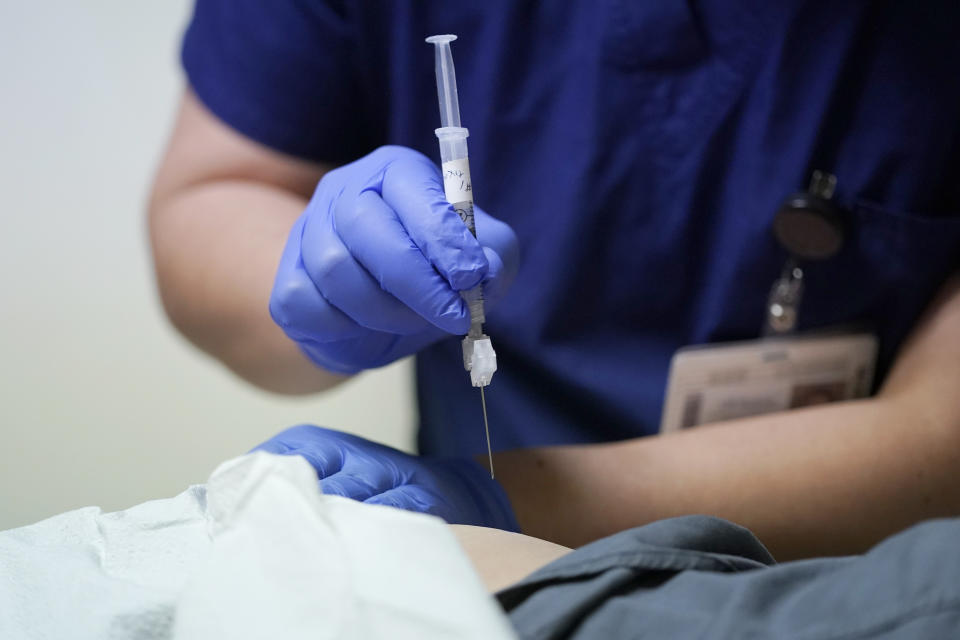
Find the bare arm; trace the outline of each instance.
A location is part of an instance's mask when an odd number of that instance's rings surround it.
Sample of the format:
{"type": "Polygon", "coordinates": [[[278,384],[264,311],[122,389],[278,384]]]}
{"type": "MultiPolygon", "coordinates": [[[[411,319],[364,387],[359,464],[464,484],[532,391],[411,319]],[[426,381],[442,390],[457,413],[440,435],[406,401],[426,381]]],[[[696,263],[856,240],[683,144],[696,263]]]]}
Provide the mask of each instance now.
{"type": "Polygon", "coordinates": [[[190,341],[225,364],[242,377],[266,389],[287,393],[305,393],[330,387],[344,378],[316,368],[269,318],[268,303],[275,271],[291,226],[302,211],[326,167],[278,153],[247,139],[222,123],[188,91],[184,94],[177,122],[154,183],[149,205],[150,236],[160,294],[170,320],[190,341]]]}
{"type": "Polygon", "coordinates": [[[725,422],[676,434],[602,445],[555,447],[499,453],[495,463],[498,478],[508,490],[525,533],[573,547],[626,528],[667,517],[693,513],[714,514],[751,528],[779,559],[861,552],[884,537],[922,519],[960,514],[960,280],[958,276],[949,283],[903,349],[881,392],[873,398],[725,422]]]}
{"type": "Polygon", "coordinates": [[[520,534],[497,529],[465,525],[450,525],[453,532],[489,591],[494,592],[513,584],[554,560],[570,552],[568,548],[546,541],[520,534]]]}

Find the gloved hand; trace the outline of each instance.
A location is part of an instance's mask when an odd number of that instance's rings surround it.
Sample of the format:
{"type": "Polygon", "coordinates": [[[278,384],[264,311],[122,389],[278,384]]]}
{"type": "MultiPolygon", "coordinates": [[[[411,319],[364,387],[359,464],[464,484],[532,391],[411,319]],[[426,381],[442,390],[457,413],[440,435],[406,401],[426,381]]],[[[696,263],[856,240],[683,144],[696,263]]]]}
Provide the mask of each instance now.
{"type": "Polygon", "coordinates": [[[278,454],[303,456],[317,471],[322,492],[346,497],[367,503],[393,506],[403,509],[436,515],[451,524],[465,524],[520,531],[505,491],[480,465],[469,459],[441,459],[416,456],[349,434],[310,425],[299,425],[283,431],[254,449],[278,454]]]}
{"type": "Polygon", "coordinates": [[[306,209],[293,226],[277,271],[270,302],[270,315],[316,364],[330,371],[347,374],[383,365],[415,352],[449,334],[465,335],[469,328],[469,313],[458,292],[484,283],[485,298],[490,306],[503,294],[515,275],[518,255],[516,237],[510,226],[475,208],[475,223],[481,247],[445,198],[440,170],[428,157],[407,147],[382,147],[360,159],[324,175],[306,209]]]}

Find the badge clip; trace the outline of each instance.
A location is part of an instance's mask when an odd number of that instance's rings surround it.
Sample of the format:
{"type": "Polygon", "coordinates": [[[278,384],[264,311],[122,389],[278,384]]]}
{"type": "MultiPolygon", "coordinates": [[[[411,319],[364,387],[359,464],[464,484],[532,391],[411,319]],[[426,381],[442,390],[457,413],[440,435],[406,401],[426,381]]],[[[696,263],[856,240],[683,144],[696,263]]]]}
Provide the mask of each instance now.
{"type": "Polygon", "coordinates": [[[808,190],[791,195],[781,206],[774,218],[772,232],[780,244],[789,254],[780,276],[774,283],[768,298],[764,335],[779,335],[791,333],[795,329],[804,288],[804,273],[800,261],[821,261],[833,257],[842,247],[845,235],[841,208],[832,200],[837,182],[835,175],[817,170],[813,172],[808,190]]]}

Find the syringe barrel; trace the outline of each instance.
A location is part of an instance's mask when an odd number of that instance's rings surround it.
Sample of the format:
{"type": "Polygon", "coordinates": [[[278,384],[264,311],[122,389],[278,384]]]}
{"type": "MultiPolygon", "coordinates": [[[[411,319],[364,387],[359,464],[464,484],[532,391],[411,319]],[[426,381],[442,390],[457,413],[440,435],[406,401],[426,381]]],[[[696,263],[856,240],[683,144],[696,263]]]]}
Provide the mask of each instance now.
{"type": "Polygon", "coordinates": [[[441,162],[444,164],[451,161],[468,157],[467,138],[469,135],[469,130],[464,127],[442,127],[434,130],[440,144],[441,162]]]}
{"type": "MultiPolygon", "coordinates": [[[[461,127],[444,127],[434,130],[440,143],[444,188],[446,197],[472,234],[476,237],[472,188],[466,140],[469,134],[468,129],[461,127]]],[[[461,296],[467,302],[471,320],[471,331],[475,327],[478,332],[485,321],[482,286],[478,286],[468,291],[461,292],[461,296]]]]}
{"type": "Polygon", "coordinates": [[[473,197],[467,146],[468,129],[461,127],[443,127],[435,130],[440,145],[443,181],[446,198],[452,205],[474,236],[476,236],[473,207],[473,197]]]}
{"type": "MultiPolygon", "coordinates": [[[[439,140],[444,188],[446,198],[475,237],[474,206],[467,147],[468,130],[460,126],[459,109],[454,68],[449,44],[456,36],[448,34],[428,37],[426,41],[435,45],[436,55],[436,74],[442,127],[434,130],[439,140]]],[[[460,293],[467,305],[471,321],[470,331],[462,343],[464,366],[471,374],[472,385],[482,387],[489,385],[496,368],[496,357],[490,338],[482,333],[482,326],[485,321],[483,290],[482,284],[460,293]]]]}
{"type": "Polygon", "coordinates": [[[482,285],[478,285],[471,289],[461,292],[461,296],[467,305],[471,321],[471,332],[480,331],[482,326],[486,321],[484,307],[483,289],[482,285]]]}

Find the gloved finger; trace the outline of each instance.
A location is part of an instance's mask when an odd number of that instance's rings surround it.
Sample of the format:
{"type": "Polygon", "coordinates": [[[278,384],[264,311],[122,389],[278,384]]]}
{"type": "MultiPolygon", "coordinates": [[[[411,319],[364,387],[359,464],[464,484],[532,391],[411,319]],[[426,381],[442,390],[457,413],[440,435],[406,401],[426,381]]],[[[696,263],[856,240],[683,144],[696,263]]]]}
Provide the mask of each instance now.
{"type": "Polygon", "coordinates": [[[449,337],[448,333],[430,324],[420,333],[407,336],[377,332],[372,332],[362,337],[331,343],[315,343],[309,340],[300,341],[300,346],[314,362],[335,373],[350,374],[363,370],[379,367],[418,352],[441,339],[449,337]]]}
{"type": "Polygon", "coordinates": [[[409,149],[394,150],[398,157],[386,166],[381,175],[378,191],[388,206],[395,211],[403,227],[426,258],[456,291],[465,290],[477,285],[485,274],[488,265],[479,245],[445,197],[441,174],[437,166],[424,155],[409,149]]]}
{"type": "MultiPolygon", "coordinates": [[[[410,355],[411,351],[405,352],[400,355],[390,355],[397,352],[397,343],[408,337],[390,333],[369,331],[364,336],[328,343],[320,343],[307,338],[299,340],[299,346],[313,361],[332,372],[349,375],[360,371],[385,365],[405,355],[410,355]]],[[[431,325],[430,329],[447,335],[431,325]]]]}
{"type": "Polygon", "coordinates": [[[363,501],[367,504],[374,504],[394,507],[414,512],[438,515],[438,504],[431,500],[429,495],[409,485],[393,488],[376,494],[363,501]]]}
{"type": "Polygon", "coordinates": [[[382,288],[393,295],[426,320],[449,333],[464,334],[469,330],[468,312],[461,297],[427,260],[411,239],[396,214],[374,191],[363,191],[352,203],[339,202],[334,211],[334,220],[337,233],[350,252],[379,283],[382,288]]]}
{"type": "Polygon", "coordinates": [[[301,260],[301,243],[305,216],[301,216],[292,228],[279,265],[269,303],[269,311],[275,322],[292,338],[321,335],[328,340],[345,339],[362,335],[365,330],[346,315],[328,303],[307,273],[301,260]]]}
{"type": "Polygon", "coordinates": [[[317,472],[319,478],[323,478],[338,473],[344,466],[343,435],[339,432],[312,425],[299,425],[284,430],[256,447],[252,451],[260,450],[281,455],[299,455],[305,458],[317,472]]]}
{"type": "Polygon", "coordinates": [[[392,347],[383,352],[382,356],[383,362],[392,362],[397,359],[413,354],[417,353],[426,347],[444,338],[450,337],[448,333],[431,325],[426,329],[418,334],[400,337],[392,347]]]}
{"type": "Polygon", "coordinates": [[[361,476],[356,475],[345,472],[340,472],[319,480],[322,493],[330,495],[337,495],[360,501],[364,501],[391,488],[382,486],[383,475],[365,473],[361,476]]]}
{"type": "Polygon", "coordinates": [[[356,324],[372,330],[404,335],[421,332],[426,324],[424,319],[389,292],[385,291],[357,261],[339,237],[330,219],[324,216],[318,216],[307,221],[304,228],[301,250],[303,263],[312,281],[327,302],[350,318],[356,324]]]}
{"type": "Polygon", "coordinates": [[[262,451],[279,455],[296,455],[296,452],[292,450],[288,445],[273,438],[271,439],[259,444],[248,452],[262,451]]]}

